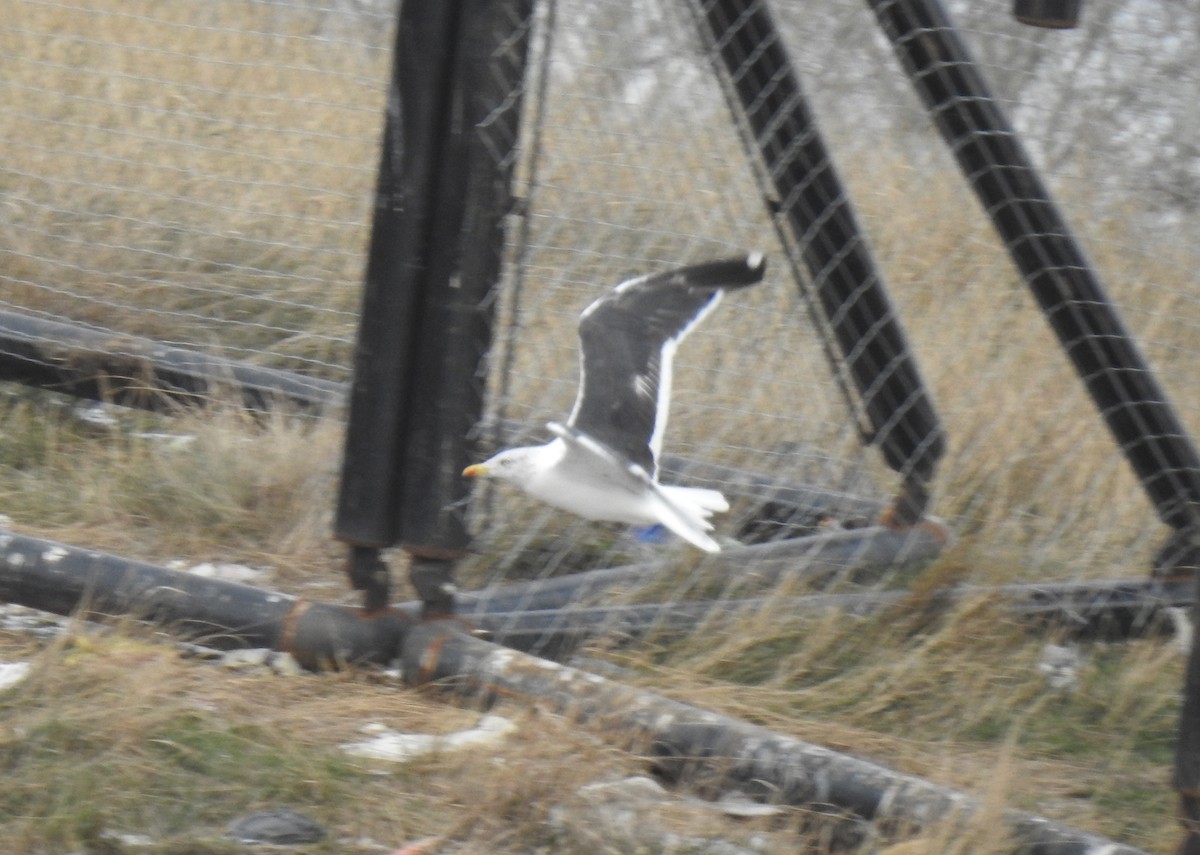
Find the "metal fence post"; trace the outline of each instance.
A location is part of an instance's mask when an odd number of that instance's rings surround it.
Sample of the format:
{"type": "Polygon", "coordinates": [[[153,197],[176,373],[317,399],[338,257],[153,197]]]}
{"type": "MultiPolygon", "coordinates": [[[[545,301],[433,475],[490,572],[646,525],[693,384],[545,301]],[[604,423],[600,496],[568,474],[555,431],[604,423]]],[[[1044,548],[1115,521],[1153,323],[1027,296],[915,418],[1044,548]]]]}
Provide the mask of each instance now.
{"type": "Polygon", "coordinates": [[[482,413],[483,376],[478,363],[490,347],[493,291],[499,275],[503,219],[511,207],[510,186],[521,100],[519,96],[532,18],[532,0],[447,0],[437,3],[405,3],[401,6],[377,191],[335,530],[352,547],[349,571],[352,585],[365,591],[368,610],[384,606],[388,598],[388,573],[378,551],[398,543],[410,553],[412,580],[429,610],[445,611],[453,599],[449,573],[469,544],[462,508],[467,489],[460,476],[469,455],[467,435],[482,413]]]}
{"type": "Polygon", "coordinates": [[[946,13],[935,0],[868,0],[915,88],[1009,252],[1112,433],[1139,478],[1161,519],[1175,529],[1200,527],[1200,455],[1078,243],[946,13]]]}
{"type": "Polygon", "coordinates": [[[770,11],[762,0],[697,0],[700,31],[722,63],[732,95],[730,104],[753,134],[753,145],[762,161],[790,242],[796,246],[811,277],[812,305],[822,314],[817,327],[827,329],[842,354],[840,358],[855,387],[869,426],[863,430],[868,441],[879,446],[887,464],[903,476],[905,485],[890,515],[896,523],[910,524],[920,518],[927,503],[927,486],[946,447],[942,426],[864,235],[860,230],[848,195],[839,178],[770,11]]]}

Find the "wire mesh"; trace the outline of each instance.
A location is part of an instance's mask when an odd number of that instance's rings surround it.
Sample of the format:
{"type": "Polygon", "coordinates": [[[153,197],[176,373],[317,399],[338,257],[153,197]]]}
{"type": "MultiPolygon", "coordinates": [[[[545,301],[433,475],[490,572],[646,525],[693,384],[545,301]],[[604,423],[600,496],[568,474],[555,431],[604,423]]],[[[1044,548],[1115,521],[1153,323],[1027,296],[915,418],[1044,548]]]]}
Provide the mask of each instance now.
{"type": "MultiPolygon", "coordinates": [[[[0,27],[5,192],[0,306],[123,335],[139,335],[335,380],[348,379],[384,96],[393,9],[359,4],[337,8],[232,0],[211,4],[22,2],[0,27]]],[[[896,477],[861,440],[863,415],[847,403],[845,358],[834,359],[794,279],[808,280],[774,215],[787,200],[771,198],[734,117],[711,51],[697,35],[695,5],[676,0],[560,0],[538,4],[538,32],[526,80],[517,193],[523,201],[510,217],[497,344],[489,360],[490,414],[480,447],[549,439],[541,424],[569,412],[577,383],[576,319],[587,304],[626,277],[752,249],[766,250],[772,266],[765,284],[730,296],[679,348],[666,450],[674,477],[726,490],[735,505],[719,524],[720,536],[749,542],[871,519],[896,491],[896,477]],[[773,500],[762,479],[812,492],[808,509],[773,500]],[[731,469],[686,469],[680,459],[731,469]]],[[[1141,574],[1166,533],[892,54],[867,3],[771,5],[847,194],[829,203],[852,205],[946,428],[950,447],[935,476],[932,512],[950,521],[967,549],[975,583],[1141,574]]],[[[1188,428],[1200,422],[1193,369],[1200,312],[1192,283],[1200,173],[1193,107],[1200,89],[1195,2],[1152,8],[1118,0],[1088,2],[1077,31],[1039,31],[1013,22],[1006,2],[950,3],[964,38],[1188,428]]],[[[672,557],[677,569],[637,597],[671,600],[746,594],[698,567],[685,545],[642,541],[624,528],[574,519],[503,486],[477,492],[472,509],[477,554],[461,570],[467,587],[672,557]]]]}
{"type": "Polygon", "coordinates": [[[3,170],[6,202],[2,307],[181,345],[201,346],[225,355],[332,378],[346,378],[357,306],[369,195],[381,121],[391,9],[363,6],[336,10],[295,4],[231,2],[200,6],[151,3],[76,4],[22,0],[0,27],[3,50],[3,170]]]}
{"type": "MultiPolygon", "coordinates": [[[[847,361],[825,362],[819,332],[796,295],[787,256],[770,213],[786,200],[768,198],[729,113],[709,51],[697,39],[688,3],[558,4],[549,53],[539,68],[547,94],[525,123],[540,148],[526,175],[530,239],[522,248],[524,290],[509,324],[505,374],[493,403],[496,413],[528,427],[522,441],[548,438],[538,424],[565,415],[575,393],[575,318],[588,302],[628,275],[750,247],[765,248],[775,267],[761,289],[732,298],[681,346],[667,451],[801,484],[823,485],[847,498],[831,515],[848,520],[892,494],[895,478],[858,442],[857,419],[837,389],[847,361]]],[[[946,426],[950,450],[936,477],[933,512],[947,518],[963,537],[976,581],[1110,576],[1143,573],[1167,534],[1027,289],[953,159],[954,145],[941,142],[866,4],[832,3],[815,7],[771,6],[840,174],[946,426]]],[[[1187,296],[1193,227],[1185,216],[1196,159],[1178,156],[1197,82],[1192,43],[1166,35],[1176,12],[1156,18],[1126,3],[1090,8],[1076,31],[1035,31],[1012,20],[1007,3],[950,4],[962,17],[961,34],[1042,174],[1186,426],[1196,429],[1195,390],[1179,366],[1192,352],[1194,304],[1187,296]],[[1163,181],[1162,157],[1171,158],[1173,181],[1163,181]]],[[[502,486],[478,521],[488,580],[610,564],[635,550],[627,536],[544,509],[502,486]]],[[[751,489],[726,520],[722,533],[749,539],[767,511],[751,489]]],[[[680,571],[677,587],[654,596],[686,597],[712,583],[680,571]]],[[[1104,347],[1104,342],[1076,341],[1070,347],[1104,347]]]]}

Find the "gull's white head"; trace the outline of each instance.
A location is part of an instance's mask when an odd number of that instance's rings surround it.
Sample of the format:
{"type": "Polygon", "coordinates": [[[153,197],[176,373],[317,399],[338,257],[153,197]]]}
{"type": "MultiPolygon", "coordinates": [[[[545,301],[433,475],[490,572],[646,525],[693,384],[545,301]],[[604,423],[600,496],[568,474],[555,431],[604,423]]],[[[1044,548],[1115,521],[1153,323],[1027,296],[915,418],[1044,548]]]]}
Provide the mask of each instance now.
{"type": "Polygon", "coordinates": [[[545,446],[536,446],[510,449],[499,453],[484,462],[469,466],[462,472],[463,476],[471,478],[493,478],[509,482],[519,487],[524,487],[541,467],[545,452],[545,446]]]}

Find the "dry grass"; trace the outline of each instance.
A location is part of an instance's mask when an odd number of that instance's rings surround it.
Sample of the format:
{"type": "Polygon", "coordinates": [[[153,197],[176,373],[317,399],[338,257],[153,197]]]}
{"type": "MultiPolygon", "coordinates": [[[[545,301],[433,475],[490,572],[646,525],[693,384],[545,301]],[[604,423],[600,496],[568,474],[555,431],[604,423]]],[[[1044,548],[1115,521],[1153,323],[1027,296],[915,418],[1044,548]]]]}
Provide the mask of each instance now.
{"type": "Polygon", "coordinates": [[[2,133],[7,154],[0,178],[6,197],[7,301],[84,322],[110,323],[113,312],[125,313],[124,331],[164,340],[217,346],[241,357],[334,375],[348,362],[375,152],[379,136],[386,51],[311,37],[318,21],[306,14],[282,15],[271,4],[221,3],[190,11],[153,2],[67,5],[31,1],[21,3],[20,25],[0,28],[7,102],[2,133]],[[245,29],[220,26],[233,18],[245,29]]]}
{"type": "MultiPolygon", "coordinates": [[[[20,26],[0,26],[0,79],[5,79],[0,233],[7,250],[0,303],[99,324],[333,377],[346,377],[375,159],[385,52],[314,37],[319,17],[233,0],[202,6],[144,1],[80,5],[21,2],[20,26]]],[[[629,852],[640,844],[585,812],[554,822],[554,808],[579,804],[579,786],[645,770],[642,760],[604,747],[561,721],[513,706],[521,733],[492,753],[415,762],[381,776],[336,750],[366,720],[405,730],[453,729],[475,714],[361,674],[290,679],[232,672],[178,657],[165,641],[129,627],[100,636],[78,629],[48,647],[0,634],[0,659],[32,657],[34,676],[0,698],[0,837],[12,852],[121,851],[105,831],[147,833],[168,853],[235,852],[219,832],[236,814],[282,801],[328,824],[337,839],[311,851],[352,852],[364,837],[390,845],[437,834],[461,841],[459,852],[629,852]]],[[[641,684],[965,789],[988,807],[966,827],[944,825],[885,852],[1008,852],[996,815],[1004,806],[1033,810],[1161,852],[1174,840],[1168,777],[1182,661],[1162,640],[1086,645],[1075,691],[1054,692],[1036,667],[1045,641],[986,601],[931,615],[917,597],[868,621],[772,612],[614,655],[641,684]]],[[[938,477],[935,510],[955,523],[960,543],[913,585],[1139,575],[1164,534],[1050,334],[953,172],[875,150],[840,162],[947,426],[951,449],[938,477]]],[[[128,414],[115,429],[88,425],[52,397],[8,388],[0,397],[0,507],[19,530],[148,560],[223,560],[270,568],[273,586],[341,597],[340,547],[329,538],[342,428],[333,422],[255,421],[225,410],[165,418],[128,414]]],[[[569,97],[548,114],[523,314],[505,344],[514,347],[508,414],[536,421],[565,412],[574,393],[574,316],[605,286],[651,267],[763,245],[782,261],[735,139],[715,123],[660,116],[651,136],[615,119],[619,105],[569,97]]],[[[828,485],[866,469],[886,488],[895,478],[862,452],[787,274],[777,262],[765,286],[733,297],[681,350],[671,448],[828,485]]],[[[1192,250],[1129,230],[1130,212],[1112,211],[1085,222],[1093,254],[1190,425],[1198,427],[1192,250]]],[[[475,582],[613,562],[625,554],[612,532],[502,496],[509,522],[493,524],[463,578],[475,582]]],[[[830,833],[796,813],[758,828],[667,811],[667,828],[736,839],[750,832],[817,853],[830,833]]],[[[674,581],[666,596],[695,592],[701,579],[674,581]]]]}

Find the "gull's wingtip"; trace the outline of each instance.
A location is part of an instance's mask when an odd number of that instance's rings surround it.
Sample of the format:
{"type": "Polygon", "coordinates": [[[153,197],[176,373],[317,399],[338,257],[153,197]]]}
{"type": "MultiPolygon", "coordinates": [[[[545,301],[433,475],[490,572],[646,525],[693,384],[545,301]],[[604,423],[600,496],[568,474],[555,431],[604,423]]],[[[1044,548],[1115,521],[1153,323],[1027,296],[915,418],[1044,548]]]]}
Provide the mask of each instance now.
{"type": "Polygon", "coordinates": [[[757,284],[764,278],[766,267],[766,256],[764,252],[755,250],[742,255],[701,263],[680,268],[676,271],[677,281],[681,281],[693,287],[720,290],[739,288],[757,284]]]}
{"type": "Polygon", "coordinates": [[[745,262],[746,266],[752,275],[756,276],[756,281],[761,280],[766,271],[766,257],[765,253],[759,250],[753,250],[748,252],[745,258],[745,262]]]}

